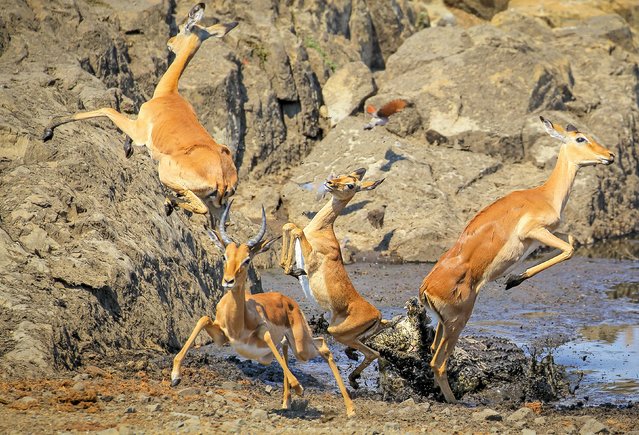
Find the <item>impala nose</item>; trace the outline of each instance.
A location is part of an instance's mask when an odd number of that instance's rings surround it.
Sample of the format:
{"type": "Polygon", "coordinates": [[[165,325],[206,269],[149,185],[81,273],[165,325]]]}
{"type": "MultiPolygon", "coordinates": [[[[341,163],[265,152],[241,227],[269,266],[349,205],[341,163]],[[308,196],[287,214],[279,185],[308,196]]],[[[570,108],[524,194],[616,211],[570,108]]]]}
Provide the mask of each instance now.
{"type": "Polygon", "coordinates": [[[222,286],[225,288],[230,288],[234,287],[235,283],[235,279],[234,278],[228,279],[224,278],[223,281],[222,286]]]}
{"type": "Polygon", "coordinates": [[[609,153],[609,155],[608,159],[604,159],[603,162],[605,165],[609,165],[613,163],[615,159],[615,157],[613,153],[609,153]]]}

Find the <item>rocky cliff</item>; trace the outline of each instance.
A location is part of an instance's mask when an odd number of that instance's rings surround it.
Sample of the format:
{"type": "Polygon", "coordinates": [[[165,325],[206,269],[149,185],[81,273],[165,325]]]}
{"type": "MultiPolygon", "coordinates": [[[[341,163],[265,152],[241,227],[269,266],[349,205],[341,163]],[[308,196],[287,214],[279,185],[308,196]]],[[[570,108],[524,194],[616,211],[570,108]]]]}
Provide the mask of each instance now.
{"type": "MultiPolygon", "coordinates": [[[[566,228],[583,243],[638,231],[639,178],[636,149],[639,77],[636,29],[639,13],[633,2],[584,0],[581,8],[566,8],[559,2],[445,1],[396,0],[385,2],[358,0],[304,1],[255,0],[231,2],[207,1],[207,19],[238,20],[241,25],[221,41],[204,43],[182,78],[181,89],[213,136],[233,149],[241,175],[232,231],[245,235],[255,230],[261,204],[266,204],[273,234],[287,219],[303,225],[321,205],[312,188],[330,173],[365,166],[370,177],[386,177],[386,182],[372,194],[352,204],[336,225],[347,254],[366,253],[413,261],[433,261],[448,247],[473,213],[510,190],[535,185],[549,174],[558,145],[543,134],[537,119],[540,113],[559,123],[571,122],[598,136],[618,156],[618,165],[586,169],[579,175],[566,215],[566,228]],[[364,132],[363,103],[376,105],[401,96],[411,104],[383,127],[364,132]]],[[[167,218],[162,211],[163,193],[154,164],[141,148],[127,161],[122,150],[123,135],[106,120],[61,126],[54,140],[45,144],[38,138],[51,116],[110,106],[132,115],[148,97],[171,59],[164,44],[194,2],[153,0],[125,1],[21,0],[3,3],[0,18],[0,316],[0,363],[4,376],[32,374],[114,355],[125,349],[175,349],[201,314],[211,313],[219,296],[219,258],[204,234],[205,219],[178,212],[167,218]]]]}

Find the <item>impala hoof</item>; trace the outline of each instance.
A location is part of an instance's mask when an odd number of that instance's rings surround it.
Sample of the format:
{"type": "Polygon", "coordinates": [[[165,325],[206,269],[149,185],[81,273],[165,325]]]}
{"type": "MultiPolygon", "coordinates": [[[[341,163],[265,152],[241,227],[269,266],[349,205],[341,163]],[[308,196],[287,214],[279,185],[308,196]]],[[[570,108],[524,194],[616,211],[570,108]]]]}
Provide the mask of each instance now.
{"type": "Polygon", "coordinates": [[[290,275],[297,278],[301,276],[307,275],[306,271],[304,269],[300,268],[294,268],[290,271],[289,275],[290,275]]]}
{"type": "Polygon", "coordinates": [[[505,289],[507,290],[511,288],[515,287],[522,283],[526,278],[520,275],[510,275],[506,280],[506,285],[505,289]]]}
{"type": "Polygon", "coordinates": [[[52,138],[53,136],[53,128],[47,127],[49,128],[45,128],[45,129],[42,136],[42,141],[46,142],[52,138]]]}
{"type": "Polygon", "coordinates": [[[167,199],[164,204],[164,207],[165,213],[167,217],[171,215],[173,213],[175,206],[167,199]]]}
{"type": "Polygon", "coordinates": [[[125,156],[128,160],[133,154],[132,140],[129,138],[128,137],[123,146],[125,156]]]}
{"type": "Polygon", "coordinates": [[[292,385],[291,387],[296,394],[297,395],[301,397],[302,397],[304,393],[304,389],[301,384],[299,384],[294,387],[292,385]]]}
{"type": "Polygon", "coordinates": [[[357,361],[359,360],[356,349],[348,347],[347,347],[344,352],[345,354],[350,360],[357,361]]]}
{"type": "Polygon", "coordinates": [[[349,382],[352,388],[354,389],[358,389],[359,387],[358,381],[356,380],[360,378],[360,374],[356,375],[351,374],[349,377],[349,382]]]}
{"type": "Polygon", "coordinates": [[[171,382],[171,387],[175,387],[179,385],[181,381],[181,378],[173,378],[171,382]]]}

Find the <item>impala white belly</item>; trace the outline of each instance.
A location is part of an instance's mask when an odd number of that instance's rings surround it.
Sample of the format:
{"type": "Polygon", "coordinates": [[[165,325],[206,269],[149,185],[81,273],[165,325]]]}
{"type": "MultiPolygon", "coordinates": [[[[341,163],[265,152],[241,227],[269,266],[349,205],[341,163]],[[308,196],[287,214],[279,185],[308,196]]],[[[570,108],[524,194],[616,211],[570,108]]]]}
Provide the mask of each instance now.
{"type": "Polygon", "coordinates": [[[231,341],[231,345],[236,352],[240,355],[246,358],[253,360],[262,360],[267,357],[272,358],[272,354],[271,350],[267,347],[259,347],[253,344],[246,343],[242,341],[231,341]]]}
{"type": "Polygon", "coordinates": [[[483,283],[492,281],[500,277],[505,275],[517,266],[539,246],[539,243],[535,241],[522,241],[517,234],[513,234],[506,244],[500,250],[484,273],[483,283]]]}

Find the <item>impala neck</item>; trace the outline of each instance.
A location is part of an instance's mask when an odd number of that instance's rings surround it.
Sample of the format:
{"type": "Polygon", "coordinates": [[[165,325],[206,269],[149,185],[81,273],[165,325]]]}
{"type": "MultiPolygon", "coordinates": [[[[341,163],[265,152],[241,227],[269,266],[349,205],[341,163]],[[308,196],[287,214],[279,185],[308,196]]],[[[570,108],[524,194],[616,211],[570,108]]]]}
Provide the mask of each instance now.
{"type": "Polygon", "coordinates": [[[316,215],[312,220],[307,227],[311,230],[320,230],[330,228],[332,227],[336,219],[351,199],[341,200],[333,197],[316,215]]]}
{"type": "Polygon", "coordinates": [[[579,169],[578,165],[570,161],[566,155],[565,147],[561,147],[556,164],[551,174],[545,183],[540,187],[549,194],[552,206],[560,217],[569,197],[577,173],[579,169]]]}
{"type": "Polygon", "coordinates": [[[158,83],[154,96],[155,97],[168,92],[177,92],[179,79],[192,58],[199,48],[201,42],[196,39],[193,43],[179,52],[158,83]]]}
{"type": "Polygon", "coordinates": [[[245,328],[246,293],[245,289],[246,283],[246,274],[243,276],[236,276],[236,287],[230,290],[231,296],[231,301],[226,305],[227,310],[233,313],[232,317],[233,321],[227,324],[228,331],[231,336],[238,336],[245,328]]]}

